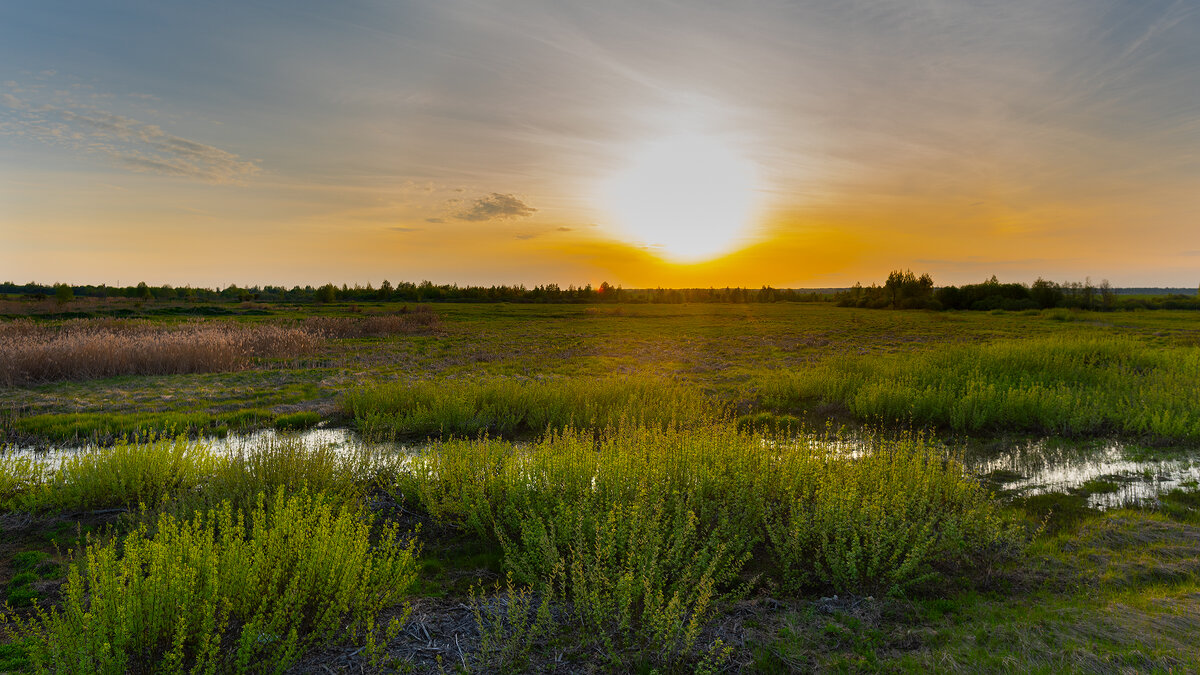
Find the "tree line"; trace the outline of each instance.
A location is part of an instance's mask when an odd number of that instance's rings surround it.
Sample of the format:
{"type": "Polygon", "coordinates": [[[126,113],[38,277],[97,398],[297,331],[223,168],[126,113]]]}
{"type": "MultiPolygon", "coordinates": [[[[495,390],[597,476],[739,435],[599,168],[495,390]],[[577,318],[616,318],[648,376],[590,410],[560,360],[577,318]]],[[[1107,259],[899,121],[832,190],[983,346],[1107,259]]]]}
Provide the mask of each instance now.
{"type": "Polygon", "coordinates": [[[1200,288],[1195,296],[1178,293],[1146,297],[1121,295],[1106,279],[1095,285],[1091,280],[1058,283],[1040,278],[1028,285],[1021,283],[1001,283],[995,275],[982,283],[937,287],[929,274],[916,275],[910,270],[896,270],[891,272],[882,286],[874,284],[865,288],[859,282],[854,287],[835,293],[833,299],[838,306],[872,308],[988,311],[993,310],[1017,311],[1035,309],[1064,308],[1104,311],[1122,309],[1200,309],[1200,288]]]}
{"type": "Polygon", "coordinates": [[[385,279],[377,288],[372,285],[337,286],[331,283],[320,286],[229,286],[217,289],[187,286],[151,286],[143,282],[130,286],[82,285],[28,283],[20,285],[10,282],[0,283],[0,295],[17,296],[38,300],[53,298],[64,304],[74,298],[129,298],[150,301],[217,302],[234,301],[312,303],[388,301],[409,302],[440,302],[591,303],[744,303],[818,301],[830,299],[832,292],[774,288],[766,285],[756,289],[738,287],[674,289],[665,288],[627,289],[604,282],[597,287],[590,285],[561,287],[555,283],[528,287],[521,285],[462,286],[455,284],[438,285],[428,281],[391,283],[385,279]]]}

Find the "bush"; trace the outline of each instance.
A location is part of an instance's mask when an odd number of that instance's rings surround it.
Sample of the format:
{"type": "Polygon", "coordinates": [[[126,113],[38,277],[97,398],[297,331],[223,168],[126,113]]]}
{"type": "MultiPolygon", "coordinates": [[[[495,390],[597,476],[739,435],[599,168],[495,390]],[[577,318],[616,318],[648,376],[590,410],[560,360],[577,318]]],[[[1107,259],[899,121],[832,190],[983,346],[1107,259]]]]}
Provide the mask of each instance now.
{"type": "Polygon", "coordinates": [[[281,489],[270,501],[260,495],[252,512],[235,514],[228,504],[189,521],[161,515],[152,533],[144,525],[122,541],[90,544],[69,571],[61,608],[38,609],[32,619],[6,614],[37,672],[75,673],[284,671],[309,648],[336,638],[366,638],[375,647],[375,618],[383,607],[402,599],[415,578],[414,544],[402,542],[394,528],[384,528],[375,548],[370,545],[371,521],[352,511],[333,507],[319,495],[298,494],[288,498],[281,489]]]}
{"type": "Polygon", "coordinates": [[[436,520],[466,529],[504,548],[506,569],[541,595],[567,599],[574,621],[611,656],[627,648],[665,665],[698,656],[696,639],[719,599],[740,593],[742,565],[763,542],[775,561],[768,565],[778,585],[795,592],[812,588],[899,592],[934,575],[939,568],[1020,543],[985,489],[966,475],[960,462],[943,458],[917,438],[875,442],[856,455],[837,437],[772,443],[766,451],[763,438],[737,432],[732,423],[712,422],[691,428],[626,427],[590,432],[568,430],[519,447],[494,439],[442,441],[415,455],[395,483],[397,496],[406,496],[436,520]]]}

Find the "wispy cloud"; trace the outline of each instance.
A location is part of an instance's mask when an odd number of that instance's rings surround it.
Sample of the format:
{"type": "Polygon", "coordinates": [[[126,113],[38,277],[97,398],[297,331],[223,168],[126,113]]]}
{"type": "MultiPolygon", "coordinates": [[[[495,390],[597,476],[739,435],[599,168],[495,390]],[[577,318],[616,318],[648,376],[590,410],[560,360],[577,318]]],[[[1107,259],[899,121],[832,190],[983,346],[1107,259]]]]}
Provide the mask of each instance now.
{"type": "Polygon", "coordinates": [[[212,183],[237,183],[262,171],[257,163],[216,147],[170,134],[157,125],[72,102],[40,103],[17,97],[11,93],[0,94],[0,102],[9,112],[12,123],[1,127],[9,133],[23,136],[85,154],[99,154],[107,157],[117,166],[133,171],[196,179],[212,183]]]}
{"type": "Polygon", "coordinates": [[[462,220],[478,222],[482,221],[503,220],[528,217],[538,210],[526,204],[515,196],[511,194],[491,193],[490,195],[476,200],[466,209],[456,214],[455,217],[462,220]]]}

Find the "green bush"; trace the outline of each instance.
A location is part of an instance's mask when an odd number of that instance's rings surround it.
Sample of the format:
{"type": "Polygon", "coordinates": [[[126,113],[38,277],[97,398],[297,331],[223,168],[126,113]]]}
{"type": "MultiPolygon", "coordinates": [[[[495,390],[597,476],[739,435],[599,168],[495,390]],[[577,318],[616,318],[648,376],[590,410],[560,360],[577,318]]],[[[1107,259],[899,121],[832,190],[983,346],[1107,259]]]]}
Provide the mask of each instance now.
{"type": "Polygon", "coordinates": [[[773,441],[737,432],[734,423],[715,423],[687,428],[622,427],[598,432],[564,431],[523,446],[491,439],[442,441],[413,456],[394,488],[439,521],[466,528],[504,548],[506,569],[538,593],[566,600],[575,622],[611,656],[629,649],[663,665],[698,656],[696,638],[720,598],[740,593],[744,563],[763,543],[773,561],[763,561],[778,586],[794,591],[818,588],[899,592],[935,575],[939,570],[997,550],[1016,550],[1022,540],[987,492],[965,473],[960,462],[945,459],[920,439],[868,440],[862,451],[848,452],[842,439],[804,437],[797,441],[773,441]]]}
{"type": "Polygon", "coordinates": [[[25,643],[31,663],[38,672],[83,673],[284,671],[310,647],[337,638],[364,638],[377,649],[375,619],[381,609],[402,599],[415,577],[414,545],[403,541],[394,527],[383,527],[374,547],[371,542],[372,522],[353,510],[336,507],[321,496],[302,493],[288,497],[281,489],[269,500],[260,495],[252,511],[235,513],[228,503],[188,521],[162,514],[152,531],[143,525],[123,540],[89,544],[69,571],[61,607],[38,611],[30,620],[9,614],[4,619],[25,643]]]}
{"type": "Polygon", "coordinates": [[[201,486],[211,475],[220,461],[205,445],[193,443],[181,436],[173,439],[148,439],[134,442],[122,441],[111,447],[85,449],[75,453],[64,454],[55,469],[28,457],[17,457],[0,465],[0,507],[8,509],[43,510],[77,510],[111,508],[135,508],[140,504],[158,504],[183,492],[201,486]]]}

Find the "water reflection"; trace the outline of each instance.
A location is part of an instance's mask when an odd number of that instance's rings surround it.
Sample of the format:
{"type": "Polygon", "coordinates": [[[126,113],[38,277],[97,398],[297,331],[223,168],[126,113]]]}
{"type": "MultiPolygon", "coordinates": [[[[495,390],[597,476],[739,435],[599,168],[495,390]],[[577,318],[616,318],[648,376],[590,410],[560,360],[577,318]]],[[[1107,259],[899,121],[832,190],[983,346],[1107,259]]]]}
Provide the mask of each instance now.
{"type": "MultiPolygon", "coordinates": [[[[961,457],[970,471],[997,486],[1005,495],[1026,496],[1050,492],[1080,492],[1086,494],[1091,507],[1110,508],[1137,503],[1153,503],[1160,494],[1181,486],[1193,486],[1200,481],[1200,447],[1181,447],[1150,450],[1116,441],[1069,441],[1043,438],[1033,440],[941,443],[947,456],[961,457]]],[[[368,443],[350,429],[317,427],[309,430],[284,432],[268,429],[200,441],[214,453],[235,456],[278,442],[301,443],[306,447],[331,449],[340,454],[379,458],[409,455],[422,448],[393,442],[368,443]]],[[[876,446],[880,438],[838,434],[795,438],[783,443],[798,443],[829,452],[856,457],[876,446]]],[[[1,458],[28,454],[49,467],[56,466],[63,456],[92,448],[86,445],[36,449],[11,446],[0,451],[1,458]]],[[[764,448],[777,447],[779,441],[763,440],[764,448]]]]}
{"type": "Polygon", "coordinates": [[[971,471],[992,480],[1010,494],[1032,495],[1050,492],[1085,491],[1090,505],[1099,508],[1111,508],[1134,503],[1154,502],[1158,495],[1191,482],[1200,481],[1200,448],[1174,448],[1151,451],[1112,440],[1097,442],[1070,443],[1055,439],[1040,439],[1013,443],[1006,448],[993,445],[969,449],[963,459],[971,471]]]}

